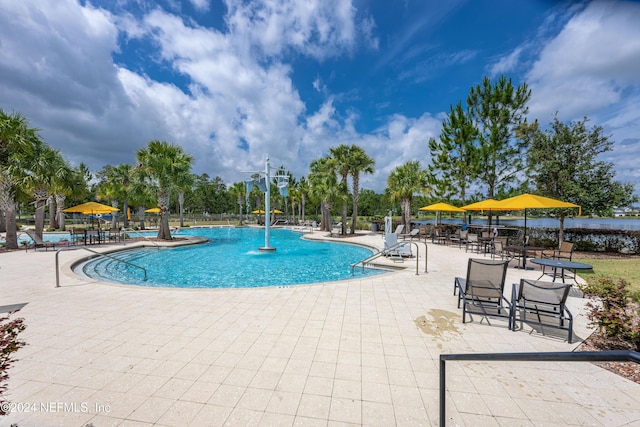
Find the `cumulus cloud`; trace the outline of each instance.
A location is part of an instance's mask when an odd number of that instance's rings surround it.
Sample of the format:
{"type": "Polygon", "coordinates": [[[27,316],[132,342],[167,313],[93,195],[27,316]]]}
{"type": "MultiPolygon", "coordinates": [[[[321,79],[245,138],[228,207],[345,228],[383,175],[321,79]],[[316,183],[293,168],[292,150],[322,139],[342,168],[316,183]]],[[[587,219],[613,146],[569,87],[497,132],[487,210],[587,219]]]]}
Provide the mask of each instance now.
{"type": "Polygon", "coordinates": [[[262,0],[247,2],[240,0],[227,0],[226,4],[229,12],[226,21],[234,37],[248,41],[250,47],[257,47],[261,53],[269,57],[281,55],[291,49],[318,59],[322,59],[353,50],[358,42],[358,36],[366,36],[366,44],[375,47],[377,42],[371,33],[373,25],[369,16],[360,19],[362,26],[358,26],[356,9],[349,1],[331,0],[314,0],[301,2],[296,0],[284,0],[280,1],[262,0]]]}
{"type": "Polygon", "coordinates": [[[600,109],[608,107],[619,101],[622,93],[625,89],[640,84],[640,4],[632,2],[595,1],[574,16],[557,36],[546,45],[526,77],[533,91],[533,98],[530,105],[532,116],[549,117],[558,110],[560,117],[570,119],[582,115],[588,115],[600,109]]]}

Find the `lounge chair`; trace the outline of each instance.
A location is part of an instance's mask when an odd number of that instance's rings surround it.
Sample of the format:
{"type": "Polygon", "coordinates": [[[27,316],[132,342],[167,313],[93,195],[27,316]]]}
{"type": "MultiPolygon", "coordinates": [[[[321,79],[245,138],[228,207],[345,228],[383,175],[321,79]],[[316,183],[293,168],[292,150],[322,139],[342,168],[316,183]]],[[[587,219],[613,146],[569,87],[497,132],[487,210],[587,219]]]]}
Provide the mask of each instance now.
{"type": "Polygon", "coordinates": [[[471,258],[468,262],[468,266],[466,278],[456,277],[454,283],[458,291],[458,309],[462,305],[463,313],[462,320],[465,324],[467,314],[477,314],[488,320],[488,316],[507,318],[511,327],[511,302],[503,294],[505,280],[508,262],[504,261],[477,259],[471,258]]]}
{"type": "Polygon", "coordinates": [[[520,319],[520,329],[524,328],[522,323],[540,327],[533,330],[539,329],[544,334],[545,326],[568,331],[568,343],[572,343],[573,318],[565,303],[571,287],[571,284],[563,284],[531,280],[521,279],[519,284],[514,283],[512,290],[512,306],[511,329],[516,331],[516,321],[520,319]]]}
{"type": "Polygon", "coordinates": [[[411,230],[411,232],[407,234],[400,234],[399,237],[400,237],[404,240],[410,239],[408,240],[413,240],[414,236],[415,238],[419,238],[418,235],[420,231],[419,227],[415,229],[411,230]]]}
{"type": "MultiPolygon", "coordinates": [[[[44,247],[46,252],[49,248],[54,248],[56,247],[56,243],[44,241],[39,237],[36,235],[35,231],[31,230],[27,230],[26,233],[32,240],[34,249],[36,249],[40,247],[44,247]]],[[[29,245],[26,246],[27,250],[28,250],[29,245]]]]}

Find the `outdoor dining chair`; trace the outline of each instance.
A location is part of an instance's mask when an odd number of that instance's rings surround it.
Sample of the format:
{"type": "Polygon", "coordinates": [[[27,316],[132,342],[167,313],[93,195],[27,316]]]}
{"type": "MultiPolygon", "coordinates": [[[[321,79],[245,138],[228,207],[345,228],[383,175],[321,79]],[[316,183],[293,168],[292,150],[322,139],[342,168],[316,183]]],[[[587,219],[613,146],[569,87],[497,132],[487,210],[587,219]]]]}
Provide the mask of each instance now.
{"type": "Polygon", "coordinates": [[[508,261],[502,261],[470,258],[468,264],[466,278],[456,277],[454,283],[458,291],[458,308],[463,307],[462,321],[466,324],[466,315],[478,314],[487,319],[489,324],[488,316],[507,318],[510,326],[511,322],[511,302],[503,294],[508,261]]]}

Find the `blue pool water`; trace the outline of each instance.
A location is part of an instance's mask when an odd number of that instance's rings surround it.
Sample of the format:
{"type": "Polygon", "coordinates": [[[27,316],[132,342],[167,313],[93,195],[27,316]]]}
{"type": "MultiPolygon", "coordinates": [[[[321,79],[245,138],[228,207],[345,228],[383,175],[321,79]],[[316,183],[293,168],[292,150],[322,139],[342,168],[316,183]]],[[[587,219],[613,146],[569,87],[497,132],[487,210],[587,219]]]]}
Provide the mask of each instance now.
{"type": "MultiPolygon", "coordinates": [[[[147,281],[143,280],[143,273],[137,268],[106,258],[99,258],[83,265],[82,270],[87,276],[104,281],[158,287],[197,288],[238,288],[306,284],[349,279],[353,278],[350,265],[372,255],[372,250],[350,244],[310,241],[300,239],[300,234],[287,230],[277,229],[271,230],[270,244],[278,249],[274,252],[259,252],[258,248],[264,246],[264,230],[253,228],[183,229],[178,235],[195,235],[210,238],[210,243],[167,249],[148,248],[123,251],[112,255],[147,270],[147,281]]],[[[354,270],[357,278],[383,273],[380,269],[358,269],[354,270]]]]}

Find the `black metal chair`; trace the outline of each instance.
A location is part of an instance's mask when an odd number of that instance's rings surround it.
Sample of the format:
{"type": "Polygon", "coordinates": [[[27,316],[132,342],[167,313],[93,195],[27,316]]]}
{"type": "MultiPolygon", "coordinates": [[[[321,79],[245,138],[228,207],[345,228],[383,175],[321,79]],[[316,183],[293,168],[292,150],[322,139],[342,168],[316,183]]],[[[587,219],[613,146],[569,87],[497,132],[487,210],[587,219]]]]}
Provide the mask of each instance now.
{"type": "Polygon", "coordinates": [[[463,314],[462,321],[466,324],[466,314],[479,314],[488,320],[488,316],[508,318],[510,327],[511,319],[511,303],[503,294],[508,261],[502,261],[479,259],[469,258],[466,278],[456,277],[454,283],[458,291],[458,309],[462,304],[463,314]]]}
{"type": "Polygon", "coordinates": [[[539,329],[543,335],[545,326],[568,331],[568,343],[572,343],[573,318],[565,303],[572,285],[525,279],[521,279],[519,284],[514,283],[512,289],[512,305],[511,329],[516,331],[516,321],[520,319],[520,330],[525,322],[529,326],[539,326],[533,330],[539,329]]]}

